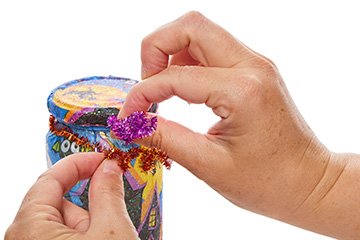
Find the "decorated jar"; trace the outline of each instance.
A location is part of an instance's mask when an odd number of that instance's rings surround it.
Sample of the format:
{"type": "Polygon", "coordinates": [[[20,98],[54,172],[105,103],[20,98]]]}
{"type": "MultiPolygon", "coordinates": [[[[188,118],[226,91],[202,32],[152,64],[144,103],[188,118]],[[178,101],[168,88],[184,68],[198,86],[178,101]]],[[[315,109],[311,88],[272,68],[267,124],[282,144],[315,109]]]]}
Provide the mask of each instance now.
{"type": "MultiPolygon", "coordinates": [[[[47,104],[50,114],[50,130],[47,135],[47,158],[49,167],[68,155],[79,152],[97,151],[112,145],[125,152],[142,146],[132,143],[128,143],[111,137],[109,128],[106,120],[113,115],[117,116],[129,91],[139,81],[111,76],[107,77],[95,76],[68,82],[54,89],[49,96],[47,104]]],[[[133,223],[138,232],[140,239],[162,239],[162,166],[160,162],[155,163],[151,171],[143,171],[138,157],[134,157],[129,163],[129,167],[124,173],[123,177],[125,193],[125,200],[128,212],[133,223]]],[[[80,181],[65,195],[66,199],[87,210],[88,204],[89,179],[80,181]]],[[[154,104],[149,111],[156,112],[156,104],[154,104]]]]}

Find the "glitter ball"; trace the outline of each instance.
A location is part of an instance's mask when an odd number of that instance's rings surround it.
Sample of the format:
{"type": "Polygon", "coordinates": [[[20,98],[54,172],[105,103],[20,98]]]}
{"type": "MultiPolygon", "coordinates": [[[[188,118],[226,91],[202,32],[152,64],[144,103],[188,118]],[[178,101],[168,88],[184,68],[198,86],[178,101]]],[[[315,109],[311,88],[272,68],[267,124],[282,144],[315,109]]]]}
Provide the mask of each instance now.
{"type": "Polygon", "coordinates": [[[108,118],[107,123],[111,130],[118,139],[123,140],[127,144],[131,143],[135,139],[144,138],[149,136],[156,130],[157,122],[157,117],[147,117],[145,112],[138,111],[133,113],[127,117],[123,119],[119,119],[113,115],[108,118]]]}

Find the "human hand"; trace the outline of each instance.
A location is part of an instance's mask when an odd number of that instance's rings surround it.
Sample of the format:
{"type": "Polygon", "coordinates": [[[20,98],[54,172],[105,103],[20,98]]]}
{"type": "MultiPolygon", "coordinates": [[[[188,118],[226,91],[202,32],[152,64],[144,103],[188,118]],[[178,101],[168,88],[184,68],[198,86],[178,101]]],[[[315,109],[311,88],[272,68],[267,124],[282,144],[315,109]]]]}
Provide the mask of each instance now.
{"type": "Polygon", "coordinates": [[[37,239],[41,240],[54,239],[58,240],[63,239],[122,239],[126,240],[133,239],[138,239],[136,231],[127,212],[124,200],[124,193],[122,177],[122,172],[116,162],[108,160],[102,162],[104,155],[99,153],[80,153],[71,155],[65,158],[52,167],[39,177],[37,181],[31,188],[26,195],[12,225],[8,229],[5,235],[5,239],[37,239]],[[89,193],[89,213],[62,197],[77,181],[91,177],[92,176],[89,193]]]}
{"type": "Polygon", "coordinates": [[[190,103],[205,104],[222,119],[205,134],[199,134],[175,122],[159,117],[158,129],[152,137],[138,141],[145,145],[157,147],[167,152],[171,158],[186,168],[236,205],[269,216],[301,226],[307,225],[305,218],[297,217],[310,209],[306,204],[310,200],[321,196],[317,195],[309,197],[321,179],[325,169],[328,164],[331,154],[316,138],[296,108],[276,67],[270,60],[248,48],[227,32],[198,13],[192,12],[158,29],[143,40],[141,53],[143,81],[131,90],[119,116],[124,117],[135,111],[146,111],[153,102],[161,102],[175,95],[190,103]]]}

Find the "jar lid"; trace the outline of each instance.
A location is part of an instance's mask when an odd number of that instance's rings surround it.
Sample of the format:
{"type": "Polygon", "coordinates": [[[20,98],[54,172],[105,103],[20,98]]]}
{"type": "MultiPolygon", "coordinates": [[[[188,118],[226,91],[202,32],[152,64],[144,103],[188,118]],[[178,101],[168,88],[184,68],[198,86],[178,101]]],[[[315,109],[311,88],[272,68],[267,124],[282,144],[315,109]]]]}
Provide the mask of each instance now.
{"type": "MultiPolygon", "coordinates": [[[[139,81],[131,79],[111,76],[106,77],[102,76],[92,76],[71,81],[60,86],[54,89],[48,97],[48,108],[51,114],[59,121],[63,123],[82,126],[105,126],[107,125],[106,121],[109,116],[118,114],[125,101],[127,95],[131,88],[139,82],[139,81]]],[[[149,111],[154,112],[156,111],[156,104],[154,104],[149,111]]]]}

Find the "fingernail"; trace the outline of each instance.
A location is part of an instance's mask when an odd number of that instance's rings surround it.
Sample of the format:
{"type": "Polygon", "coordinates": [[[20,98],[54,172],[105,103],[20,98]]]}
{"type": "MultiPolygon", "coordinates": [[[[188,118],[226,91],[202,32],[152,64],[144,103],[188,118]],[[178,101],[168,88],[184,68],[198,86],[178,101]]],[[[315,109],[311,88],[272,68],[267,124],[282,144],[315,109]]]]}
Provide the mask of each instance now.
{"type": "Polygon", "coordinates": [[[120,167],[119,167],[117,162],[113,160],[104,160],[103,171],[103,173],[110,173],[120,175],[122,174],[122,171],[120,167]]]}

